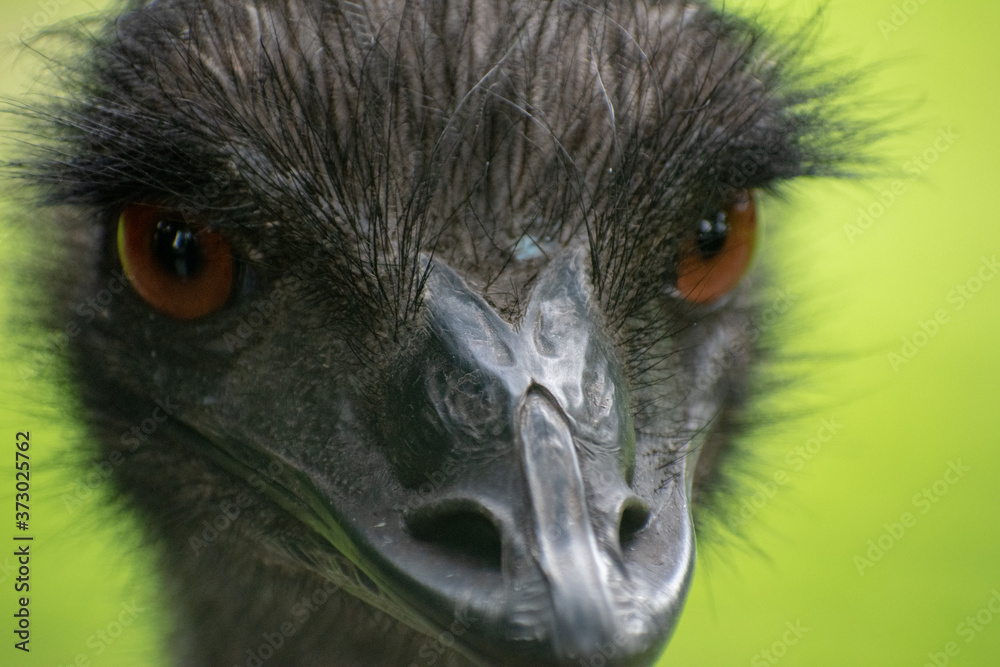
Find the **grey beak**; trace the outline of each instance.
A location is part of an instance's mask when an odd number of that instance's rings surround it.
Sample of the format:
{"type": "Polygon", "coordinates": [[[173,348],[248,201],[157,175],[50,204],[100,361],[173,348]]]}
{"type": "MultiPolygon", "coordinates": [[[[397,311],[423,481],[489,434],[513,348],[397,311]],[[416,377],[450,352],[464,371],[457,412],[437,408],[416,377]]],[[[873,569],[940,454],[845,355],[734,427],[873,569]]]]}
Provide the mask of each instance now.
{"type": "Polygon", "coordinates": [[[425,346],[414,353],[386,393],[393,406],[386,431],[396,472],[411,474],[410,487],[421,492],[407,512],[398,552],[380,550],[398,576],[397,594],[446,629],[453,625],[456,610],[475,621],[456,639],[467,654],[489,664],[604,665],[649,664],[669,637],[686,596],[695,554],[682,457],[678,459],[672,482],[653,497],[642,499],[631,488],[636,453],[630,402],[623,370],[597,314],[580,254],[554,261],[535,289],[520,328],[516,331],[447,267],[434,264],[424,294],[430,324],[425,346]]]}

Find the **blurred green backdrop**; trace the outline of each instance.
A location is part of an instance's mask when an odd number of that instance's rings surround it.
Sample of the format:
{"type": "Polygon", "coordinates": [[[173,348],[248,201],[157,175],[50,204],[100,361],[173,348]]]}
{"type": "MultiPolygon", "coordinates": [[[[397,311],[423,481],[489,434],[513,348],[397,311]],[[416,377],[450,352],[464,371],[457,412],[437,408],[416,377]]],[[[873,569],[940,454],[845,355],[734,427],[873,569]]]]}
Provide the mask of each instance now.
{"type": "MultiPolygon", "coordinates": [[[[789,351],[807,360],[808,381],[775,398],[782,409],[805,408],[807,416],[783,422],[753,442],[761,458],[755,472],[766,486],[750,486],[734,510],[748,514],[747,541],[702,546],[692,596],[662,665],[703,666],[1000,665],[1000,614],[1000,566],[1000,345],[1000,279],[995,279],[1000,232],[995,196],[999,171],[1000,4],[971,0],[829,0],[818,52],[861,66],[876,65],[865,90],[895,112],[900,132],[878,149],[886,161],[886,177],[861,183],[817,182],[797,184],[784,202],[767,202],[765,214],[796,229],[768,243],[767,252],[779,255],[785,282],[802,298],[783,335],[789,351]]],[[[23,321],[11,271],[4,270],[0,304],[3,322],[0,376],[1,507],[12,513],[14,434],[29,428],[32,440],[32,639],[28,656],[12,648],[15,565],[12,546],[0,550],[0,665],[163,665],[165,618],[150,587],[152,572],[130,526],[100,509],[100,481],[73,467],[74,431],[58,416],[58,390],[47,386],[19,345],[16,323],[23,321]]],[[[83,0],[5,0],[0,8],[0,94],[21,96],[32,86],[38,61],[15,46],[22,34],[100,8],[83,0]]],[[[763,5],[765,16],[799,22],[816,11],[816,0],[726,3],[730,9],[752,12],[763,5]]],[[[16,214],[9,202],[0,202],[0,268],[27,248],[10,223],[16,214]]]]}

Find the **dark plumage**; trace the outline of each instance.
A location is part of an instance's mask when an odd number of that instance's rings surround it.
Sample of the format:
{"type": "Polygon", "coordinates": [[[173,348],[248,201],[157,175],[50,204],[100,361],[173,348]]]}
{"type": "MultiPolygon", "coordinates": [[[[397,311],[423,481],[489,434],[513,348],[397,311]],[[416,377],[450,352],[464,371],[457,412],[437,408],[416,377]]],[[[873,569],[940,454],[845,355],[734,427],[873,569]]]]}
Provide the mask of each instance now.
{"type": "MultiPolygon", "coordinates": [[[[650,665],[662,649],[679,615],[694,560],[690,503],[707,497],[740,417],[758,339],[752,298],[759,270],[712,304],[695,304],[676,288],[694,238],[704,258],[716,254],[727,232],[697,227],[753,188],[769,190],[794,177],[835,172],[847,149],[829,86],[791,68],[797,48],[776,48],[748,24],[693,3],[156,0],[130,3],[117,19],[81,41],[90,55],[65,69],[68,94],[34,114],[40,146],[23,168],[55,209],[66,258],[51,280],[56,321],[78,321],[67,362],[102,458],[121,456],[113,474],[117,497],[149,527],[176,613],[176,660],[183,665],[244,665],[268,637],[281,636],[268,665],[545,664],[650,665]],[[207,316],[180,320],[152,307],[142,290],[128,289],[106,306],[79,310],[122,266],[116,229],[137,203],[162,207],[174,222],[225,236],[235,261],[232,294],[207,316]],[[209,542],[201,528],[221,515],[233,519],[209,542]]],[[[205,259],[162,244],[154,251],[197,272],[205,259]]]]}

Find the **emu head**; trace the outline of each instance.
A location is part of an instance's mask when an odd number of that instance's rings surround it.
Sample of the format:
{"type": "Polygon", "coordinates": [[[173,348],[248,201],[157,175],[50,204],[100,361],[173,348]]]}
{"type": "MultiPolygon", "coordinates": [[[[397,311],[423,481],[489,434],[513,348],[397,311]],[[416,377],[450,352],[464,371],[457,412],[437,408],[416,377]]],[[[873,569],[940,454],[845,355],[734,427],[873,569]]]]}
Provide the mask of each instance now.
{"type": "Polygon", "coordinates": [[[755,192],[828,169],[836,155],[823,144],[825,89],[808,89],[785,71],[787,51],[771,48],[750,26],[694,3],[156,0],[131,3],[116,20],[84,40],[91,54],[66,68],[70,92],[38,115],[46,135],[32,172],[57,210],[64,248],[53,288],[73,328],[70,366],[88,420],[114,470],[115,493],[149,525],[180,612],[181,650],[191,665],[241,662],[263,632],[279,627],[295,597],[320,585],[339,600],[336,612],[317,609],[275,655],[280,664],[405,664],[437,637],[430,653],[437,664],[650,664],[662,650],[682,609],[694,562],[693,496],[711,485],[742,402],[756,339],[752,275],[744,279],[755,237],[755,192]],[[357,615],[382,619],[381,630],[362,628],[357,615]],[[353,643],[382,657],[351,659],[353,643]]]}

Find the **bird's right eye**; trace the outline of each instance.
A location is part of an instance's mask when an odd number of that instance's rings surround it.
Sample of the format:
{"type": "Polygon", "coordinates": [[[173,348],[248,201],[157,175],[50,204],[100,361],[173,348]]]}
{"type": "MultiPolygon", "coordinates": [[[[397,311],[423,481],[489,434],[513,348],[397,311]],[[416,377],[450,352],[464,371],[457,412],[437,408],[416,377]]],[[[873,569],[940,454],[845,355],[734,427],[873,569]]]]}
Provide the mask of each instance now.
{"type": "Polygon", "coordinates": [[[178,320],[192,320],[206,316],[218,310],[227,302],[233,286],[234,264],[230,245],[222,235],[187,220],[180,214],[167,208],[144,204],[131,204],[124,209],[119,220],[117,235],[117,245],[121,264],[136,292],[155,309],[165,315],[178,320]]]}
{"type": "Polygon", "coordinates": [[[757,235],[756,206],[752,190],[740,190],[733,195],[723,208],[698,222],[684,251],[678,268],[677,289],[681,296],[691,303],[706,304],[714,302],[729,292],[737,285],[749,266],[752,257],[757,235]]]}

